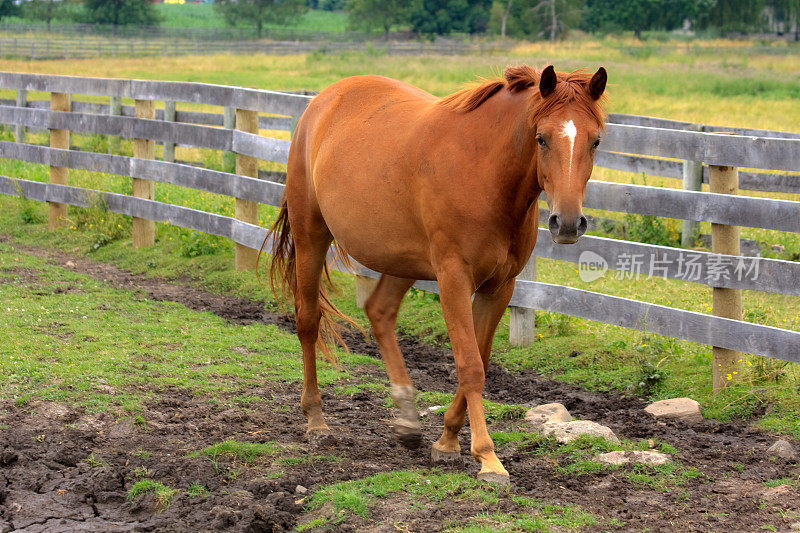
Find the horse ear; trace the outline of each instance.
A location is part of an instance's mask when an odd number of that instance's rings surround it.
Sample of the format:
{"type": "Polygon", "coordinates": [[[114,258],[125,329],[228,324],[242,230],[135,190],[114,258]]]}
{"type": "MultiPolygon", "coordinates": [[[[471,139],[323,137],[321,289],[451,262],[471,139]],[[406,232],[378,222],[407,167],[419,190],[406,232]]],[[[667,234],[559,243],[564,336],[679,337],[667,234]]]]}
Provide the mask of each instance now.
{"type": "Polygon", "coordinates": [[[539,88],[541,96],[545,98],[551,94],[555,89],[557,82],[557,77],[553,65],[550,65],[541,72],[539,83],[539,88]]]}
{"type": "Polygon", "coordinates": [[[594,100],[598,100],[602,95],[606,87],[607,79],[607,73],[604,67],[601,66],[593,76],[588,85],[588,89],[589,93],[594,100]]]}

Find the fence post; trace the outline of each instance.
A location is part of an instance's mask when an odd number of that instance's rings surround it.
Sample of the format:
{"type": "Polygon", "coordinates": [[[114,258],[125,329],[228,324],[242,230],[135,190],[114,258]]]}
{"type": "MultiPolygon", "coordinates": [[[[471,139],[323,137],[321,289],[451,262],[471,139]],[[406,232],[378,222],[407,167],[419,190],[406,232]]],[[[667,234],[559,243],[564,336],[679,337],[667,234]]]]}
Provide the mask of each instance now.
{"type": "MultiPolygon", "coordinates": [[[[133,246],[138,249],[154,245],[155,230],[154,221],[133,216],[133,246]]],[[[134,157],[142,159],[155,159],[155,141],[137,137],[134,141],[134,157]]],[[[154,200],[154,181],[148,180],[133,177],[133,196],[150,200],[154,200]]],[[[135,104],[135,118],[155,119],[155,100],[142,100],[136,99],[135,104]]]]}
{"type": "MultiPolygon", "coordinates": [[[[233,130],[236,126],[236,109],[232,107],[225,107],[223,117],[223,128],[233,130]]],[[[227,151],[222,154],[223,160],[223,170],[226,172],[236,172],[236,153],[227,151]]]]}
{"type": "MultiPolygon", "coordinates": [[[[164,106],[164,122],[176,122],[176,101],[165,101],[164,106]]],[[[165,142],[163,146],[163,161],[171,162],[175,162],[175,148],[176,144],[173,142],[165,142]]]]}
{"type": "MultiPolygon", "coordinates": [[[[118,116],[122,114],[122,101],[120,96],[110,96],[109,103],[109,115],[113,115],[118,116]]],[[[120,151],[120,136],[110,136],[108,144],[108,154],[118,154],[120,151]]]]}
{"type": "MultiPolygon", "coordinates": [[[[237,243],[235,247],[235,267],[236,271],[255,270],[258,251],[237,243]]],[[[235,198],[235,219],[254,224],[258,224],[258,202],[235,198]]],[[[258,112],[244,109],[235,109],[236,129],[249,133],[257,134],[259,130],[258,125],[258,112]]],[[[258,158],[236,153],[236,173],[243,176],[258,178],[258,158]]]]}
{"type": "MultiPolygon", "coordinates": [[[[510,307],[510,324],[509,341],[514,346],[530,346],[535,340],[535,313],[533,309],[516,307],[510,307]]],[[[516,278],[520,280],[535,281],[536,277],[536,258],[532,254],[528,262],[521,272],[516,278]]]]}
{"type": "MultiPolygon", "coordinates": [[[[693,191],[702,191],[703,165],[701,161],[684,160],[682,173],[683,181],[683,189],[693,191]]],[[[698,232],[698,222],[691,220],[682,220],[681,246],[689,248],[694,246],[698,232]]],[[[690,131],[697,131],[702,132],[706,128],[702,125],[693,125],[686,130],[690,131]]]]}
{"type": "MultiPolygon", "coordinates": [[[[740,371],[741,352],[714,346],[713,350],[713,390],[716,392],[724,388],[740,371]]],[[[742,294],[741,289],[719,288],[713,287],[713,315],[742,321],[742,294]]],[[[740,255],[739,227],[712,223],[712,251],[717,254],[740,255]]],[[[711,193],[728,194],[738,194],[738,169],[734,167],[709,165],[709,177],[710,189],[711,193]]]]}
{"type": "MultiPolygon", "coordinates": [[[[27,90],[23,89],[18,89],[16,96],[16,107],[27,107],[27,90]]],[[[26,139],[26,134],[24,125],[15,125],[15,142],[20,143],[24,143],[26,139]]]]}
{"type": "MultiPolygon", "coordinates": [[[[54,230],[66,224],[67,204],[50,202],[49,207],[48,230],[54,230]]],[[[50,129],[50,145],[52,148],[69,149],[70,135],[69,130],[59,129],[50,129]]],[[[51,111],[71,111],[71,99],[70,94],[53,92],[51,95],[51,111]]],[[[49,182],[55,184],[67,185],[69,172],[67,167],[50,166],[49,182]]]]}

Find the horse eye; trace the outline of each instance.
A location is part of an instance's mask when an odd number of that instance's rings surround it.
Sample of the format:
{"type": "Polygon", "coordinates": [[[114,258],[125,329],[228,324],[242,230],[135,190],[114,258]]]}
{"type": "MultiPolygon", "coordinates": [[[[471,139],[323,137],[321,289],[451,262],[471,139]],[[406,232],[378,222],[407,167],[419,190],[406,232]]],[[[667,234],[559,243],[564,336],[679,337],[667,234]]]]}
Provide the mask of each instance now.
{"type": "Polygon", "coordinates": [[[595,149],[599,147],[601,141],[600,139],[596,139],[592,145],[592,149],[595,149]]]}
{"type": "Polygon", "coordinates": [[[546,147],[546,142],[544,138],[540,135],[537,135],[537,139],[539,146],[544,147],[546,147]]]}

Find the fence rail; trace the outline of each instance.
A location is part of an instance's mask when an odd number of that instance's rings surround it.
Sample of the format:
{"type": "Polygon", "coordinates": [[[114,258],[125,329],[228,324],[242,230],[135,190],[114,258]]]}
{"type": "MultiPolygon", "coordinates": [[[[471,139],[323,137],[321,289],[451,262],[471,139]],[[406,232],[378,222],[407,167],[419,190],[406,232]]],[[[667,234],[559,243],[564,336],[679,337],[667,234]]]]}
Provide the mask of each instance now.
{"type": "MultiPolygon", "coordinates": [[[[237,217],[227,217],[139,197],[0,176],[0,193],[60,204],[92,206],[100,199],[109,210],[144,220],[162,222],[229,238],[237,244],[237,255],[259,247],[267,234],[246,212],[255,204],[280,205],[284,185],[254,177],[253,158],[281,163],[286,161],[289,142],[252,133],[258,129],[288,129],[307,104],[310,97],[279,92],[191,83],[80,78],[0,73],[0,89],[49,92],[54,95],[82,94],[135,98],[137,107],[73,102],[70,111],[51,111],[41,102],[26,102],[27,107],[19,107],[20,99],[0,102],[0,123],[43,130],[93,133],[236,152],[238,173],[224,172],[144,156],[128,157],[0,140],[0,157],[43,164],[62,170],[79,169],[127,176],[143,182],[167,183],[237,198],[237,217]],[[154,100],[208,104],[237,109],[235,126],[223,114],[177,111],[156,113],[150,103],[154,100]],[[141,105],[152,118],[136,118],[141,105]]],[[[719,316],[708,315],[573,288],[519,279],[511,304],[513,309],[543,309],[706,344],[727,350],[738,350],[800,363],[800,333],[719,316]]],[[[797,171],[800,167],[800,136],[793,134],[758,136],[743,133],[735,136],[692,130],[689,124],[644,117],[611,116],[603,150],[597,157],[599,165],[629,161],[632,166],[649,159],[673,174],[677,162],[651,158],[656,157],[705,161],[714,179],[737,166],[759,169],[797,171]]],[[[585,236],[574,246],[556,246],[542,228],[534,255],[579,263],[585,253],[609,256],[651,256],[663,262],[658,276],[706,284],[715,291],[755,290],[800,296],[800,263],[773,259],[739,257],[738,252],[721,254],[585,236]],[[692,265],[704,276],[689,277],[681,258],[691,256],[692,265]]],[[[800,233],[800,202],[705,192],[592,181],[587,189],[586,207],[710,222],[717,228],[748,226],[800,233]]],[[[359,267],[358,275],[374,278],[378,274],[359,267]]],[[[417,286],[436,291],[434,282],[420,281],[417,286]]],[[[511,322],[518,327],[526,326],[525,320],[511,322]]],[[[793,180],[794,173],[779,178],[793,180]]]]}
{"type": "Polygon", "coordinates": [[[36,60],[53,59],[82,59],[106,57],[161,56],[226,54],[294,54],[314,52],[335,53],[354,51],[378,50],[389,55],[411,55],[430,54],[455,55],[493,53],[509,49],[507,45],[501,42],[489,43],[480,42],[474,43],[455,41],[448,42],[402,41],[371,42],[357,41],[329,41],[323,42],[311,40],[277,41],[226,41],[204,40],[191,41],[171,40],[106,40],[75,38],[60,39],[36,37],[0,38],[0,57],[36,60]]]}

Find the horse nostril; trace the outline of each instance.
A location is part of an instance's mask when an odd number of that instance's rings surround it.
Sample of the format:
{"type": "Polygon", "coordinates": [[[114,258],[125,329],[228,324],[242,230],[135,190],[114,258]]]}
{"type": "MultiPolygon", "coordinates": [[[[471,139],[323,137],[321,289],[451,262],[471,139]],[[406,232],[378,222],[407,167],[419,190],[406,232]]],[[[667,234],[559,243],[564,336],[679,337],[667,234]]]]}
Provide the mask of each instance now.
{"type": "Polygon", "coordinates": [[[582,214],[579,218],[578,226],[577,231],[578,236],[582,236],[586,231],[588,227],[588,222],[587,218],[583,215],[582,214]]]}
{"type": "Polygon", "coordinates": [[[560,222],[559,218],[557,214],[551,214],[548,221],[548,226],[551,234],[556,235],[559,233],[560,227],[560,222]]]}

